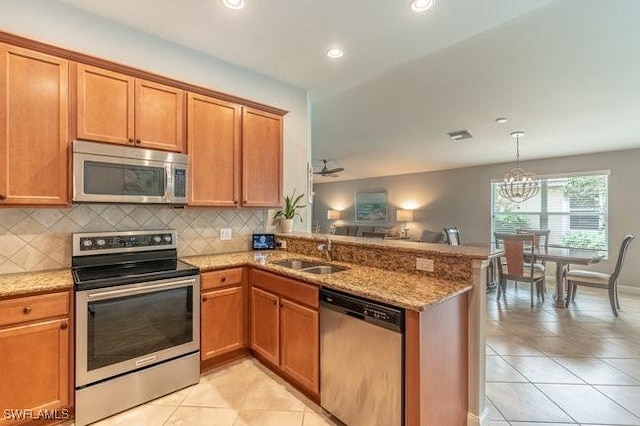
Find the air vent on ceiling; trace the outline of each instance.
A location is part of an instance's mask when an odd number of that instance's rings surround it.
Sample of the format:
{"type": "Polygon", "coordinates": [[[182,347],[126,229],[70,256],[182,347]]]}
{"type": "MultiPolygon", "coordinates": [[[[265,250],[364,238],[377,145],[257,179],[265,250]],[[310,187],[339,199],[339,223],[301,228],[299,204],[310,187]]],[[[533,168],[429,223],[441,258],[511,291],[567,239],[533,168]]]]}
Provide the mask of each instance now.
{"type": "Polygon", "coordinates": [[[448,134],[452,140],[457,141],[466,139],[470,139],[473,137],[468,130],[462,130],[460,131],[449,132],[448,134]]]}

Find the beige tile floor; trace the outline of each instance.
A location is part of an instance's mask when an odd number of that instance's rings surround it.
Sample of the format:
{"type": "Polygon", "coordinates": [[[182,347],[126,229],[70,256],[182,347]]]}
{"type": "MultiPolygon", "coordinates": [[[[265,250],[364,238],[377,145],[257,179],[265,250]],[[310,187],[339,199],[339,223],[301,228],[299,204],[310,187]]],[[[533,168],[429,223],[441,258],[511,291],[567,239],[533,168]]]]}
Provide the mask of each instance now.
{"type": "Polygon", "coordinates": [[[176,426],[180,425],[199,426],[328,426],[343,425],[317,405],[286,383],[280,378],[253,359],[247,358],[230,365],[204,374],[198,384],[119,414],[94,424],[98,426],[176,426]]]}
{"type": "Polygon", "coordinates": [[[529,288],[526,284],[520,284],[517,290],[510,282],[505,300],[497,301],[495,291],[487,295],[487,396],[492,426],[611,425],[640,425],[640,293],[620,293],[621,312],[617,320],[612,314],[605,291],[580,287],[574,303],[566,310],[552,307],[550,284],[547,300],[531,308],[529,288]]]}

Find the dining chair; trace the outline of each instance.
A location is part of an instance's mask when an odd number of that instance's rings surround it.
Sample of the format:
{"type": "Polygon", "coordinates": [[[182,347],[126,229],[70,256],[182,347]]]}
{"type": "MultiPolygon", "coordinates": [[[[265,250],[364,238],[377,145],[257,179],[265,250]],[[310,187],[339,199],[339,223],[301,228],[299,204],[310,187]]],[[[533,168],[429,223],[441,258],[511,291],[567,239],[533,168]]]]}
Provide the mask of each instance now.
{"type": "MultiPolygon", "coordinates": [[[[534,234],[534,241],[533,245],[534,249],[538,251],[542,248],[547,252],[549,245],[549,236],[551,231],[547,229],[538,229],[523,228],[519,229],[515,229],[517,234],[534,234]]],[[[541,271],[545,271],[546,267],[546,260],[542,260],[542,261],[534,263],[533,268],[541,271]]],[[[544,292],[546,293],[546,279],[544,279],[542,284],[544,292]]]]}
{"type": "Polygon", "coordinates": [[[567,288],[566,307],[568,307],[570,302],[574,300],[576,294],[577,286],[580,285],[597,288],[607,289],[610,303],[614,316],[618,316],[617,310],[620,309],[617,288],[617,281],[623,265],[626,254],[630,244],[635,237],[634,235],[628,233],[622,241],[615,267],[611,274],[587,270],[569,270],[565,272],[564,277],[567,283],[567,288]]]}
{"type": "Polygon", "coordinates": [[[500,275],[497,299],[506,293],[506,288],[507,280],[511,280],[516,282],[527,282],[530,284],[531,300],[531,308],[534,304],[534,288],[535,286],[537,296],[542,298],[544,303],[544,292],[542,286],[545,274],[544,271],[534,267],[535,261],[535,253],[525,259],[525,248],[533,246],[535,236],[532,234],[522,234],[494,233],[497,248],[504,248],[506,263],[498,262],[500,275]]]}
{"type": "Polygon", "coordinates": [[[454,246],[459,246],[461,243],[460,232],[458,228],[456,227],[452,227],[448,228],[444,228],[444,231],[447,237],[447,241],[449,245],[454,246]]]}

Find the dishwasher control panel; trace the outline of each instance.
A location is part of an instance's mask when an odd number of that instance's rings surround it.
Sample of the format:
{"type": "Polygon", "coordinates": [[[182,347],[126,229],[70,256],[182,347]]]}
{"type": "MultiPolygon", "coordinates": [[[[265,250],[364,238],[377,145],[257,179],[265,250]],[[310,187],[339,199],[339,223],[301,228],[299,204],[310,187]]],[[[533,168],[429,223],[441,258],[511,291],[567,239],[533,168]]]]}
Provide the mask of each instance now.
{"type": "Polygon", "coordinates": [[[404,310],[399,308],[387,305],[367,299],[336,291],[323,288],[320,292],[320,305],[324,307],[364,321],[376,324],[394,331],[404,332],[404,310]]]}
{"type": "Polygon", "coordinates": [[[364,315],[370,317],[383,321],[393,323],[397,323],[397,316],[395,312],[390,312],[376,307],[366,306],[364,308],[364,315]]]}

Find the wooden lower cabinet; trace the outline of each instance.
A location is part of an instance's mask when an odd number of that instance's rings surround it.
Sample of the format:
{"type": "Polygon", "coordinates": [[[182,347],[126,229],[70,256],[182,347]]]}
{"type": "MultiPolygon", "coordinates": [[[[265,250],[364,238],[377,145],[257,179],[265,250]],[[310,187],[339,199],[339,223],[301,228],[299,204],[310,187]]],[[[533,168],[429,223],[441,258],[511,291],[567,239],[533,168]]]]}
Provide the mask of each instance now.
{"type": "Polygon", "coordinates": [[[257,288],[251,288],[251,348],[257,353],[267,360],[275,365],[279,364],[279,327],[280,321],[279,310],[279,297],[269,292],[261,290],[257,288]]]}
{"type": "Polygon", "coordinates": [[[201,359],[205,360],[245,347],[243,320],[243,288],[239,286],[229,288],[209,291],[202,294],[201,317],[201,359]]]}
{"type": "Polygon", "coordinates": [[[280,323],[281,367],[284,372],[291,376],[306,388],[315,393],[319,393],[319,315],[317,310],[310,309],[293,302],[282,300],[280,307],[280,323]]]}
{"type": "MultiPolygon", "coordinates": [[[[5,417],[5,410],[32,410],[33,415],[37,415],[39,410],[52,410],[65,408],[70,405],[70,321],[68,316],[39,319],[35,321],[29,321],[34,314],[36,318],[39,312],[49,310],[56,305],[49,300],[40,303],[37,296],[1,301],[0,308],[10,310],[24,300],[24,306],[19,312],[14,323],[0,328],[0,368],[2,372],[2,386],[0,386],[0,425],[15,423],[5,417]]],[[[68,305],[59,304],[62,315],[68,315],[68,305]]],[[[68,293],[59,294],[60,301],[68,301],[68,293]]],[[[48,299],[52,299],[51,295],[44,295],[48,299]]]]}
{"type": "Polygon", "coordinates": [[[251,277],[251,322],[252,326],[251,349],[299,387],[317,397],[319,393],[319,338],[318,287],[275,274],[253,269],[251,277]]]}
{"type": "Polygon", "coordinates": [[[201,287],[201,369],[203,370],[222,365],[230,361],[246,355],[249,342],[248,333],[248,320],[249,316],[248,303],[248,291],[246,286],[245,267],[233,268],[203,272],[200,277],[201,287]]]}

